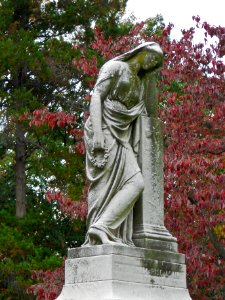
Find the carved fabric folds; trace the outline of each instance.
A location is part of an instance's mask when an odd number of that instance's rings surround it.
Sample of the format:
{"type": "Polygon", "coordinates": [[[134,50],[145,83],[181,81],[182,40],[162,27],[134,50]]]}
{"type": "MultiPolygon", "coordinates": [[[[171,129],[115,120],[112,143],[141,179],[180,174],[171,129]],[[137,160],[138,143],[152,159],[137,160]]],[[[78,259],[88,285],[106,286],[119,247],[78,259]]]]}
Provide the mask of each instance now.
{"type": "MultiPolygon", "coordinates": [[[[128,181],[132,181],[132,177],[140,171],[135,154],[133,149],[137,146],[139,139],[139,115],[142,113],[144,105],[142,101],[130,109],[127,109],[124,105],[117,101],[107,99],[103,103],[103,113],[102,117],[103,129],[106,144],[109,150],[109,159],[105,167],[102,169],[95,167],[90,160],[93,143],[93,131],[90,116],[85,125],[85,134],[84,136],[87,154],[86,157],[86,168],[87,176],[91,183],[89,190],[88,201],[88,206],[87,229],[94,227],[104,231],[112,241],[121,242],[130,245],[132,244],[132,207],[128,205],[126,213],[115,217],[112,210],[110,212],[107,208],[111,200],[116,193],[121,190],[128,181]],[[108,219],[106,223],[101,222],[101,218],[104,214],[104,220],[108,219]]],[[[89,244],[88,231],[84,245],[89,244]]]]}

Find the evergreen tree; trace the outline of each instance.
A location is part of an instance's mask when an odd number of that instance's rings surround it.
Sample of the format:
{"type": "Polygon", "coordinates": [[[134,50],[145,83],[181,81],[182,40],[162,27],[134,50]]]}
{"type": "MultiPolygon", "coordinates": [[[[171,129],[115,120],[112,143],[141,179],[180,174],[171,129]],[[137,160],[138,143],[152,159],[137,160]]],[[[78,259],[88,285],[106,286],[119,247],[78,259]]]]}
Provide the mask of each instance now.
{"type": "Polygon", "coordinates": [[[23,217],[26,213],[26,173],[27,161],[34,149],[41,148],[41,136],[30,138],[30,130],[18,120],[23,112],[31,112],[43,105],[55,110],[61,108],[78,112],[84,107],[81,102],[82,92],[78,85],[80,78],[71,62],[77,54],[76,49],[72,48],[70,40],[73,36],[80,44],[85,44],[92,38],[91,27],[98,24],[107,25],[110,30],[115,25],[120,15],[124,10],[126,1],[111,1],[111,5],[107,5],[106,1],[61,0],[57,1],[25,0],[0,0],[0,94],[1,140],[2,144],[1,149],[2,155],[5,150],[11,149],[15,154],[15,179],[16,213],[17,217],[23,217]]]}
{"type": "MultiPolygon", "coordinates": [[[[112,35],[121,30],[125,30],[126,26],[120,25],[120,17],[125,8],[126,1],[110,1],[110,6],[105,0],[87,1],[64,0],[60,1],[20,0],[0,0],[0,191],[0,216],[2,229],[0,235],[0,299],[33,299],[33,296],[27,294],[26,289],[32,284],[31,271],[36,270],[52,270],[62,265],[62,257],[66,254],[67,248],[82,244],[84,237],[84,223],[82,219],[86,211],[84,183],[84,160],[81,128],[83,120],[83,115],[87,102],[83,101],[89,82],[81,86],[82,75],[72,62],[82,57],[82,51],[73,46],[74,41],[81,46],[87,45],[93,41],[94,36],[91,28],[95,26],[104,26],[112,35]],[[61,197],[61,207],[56,201],[46,202],[45,195],[48,189],[52,191],[56,190],[61,197]],[[75,200],[80,199],[81,205],[77,207],[74,201],[65,199],[60,191],[65,192],[75,200]],[[38,126],[38,121],[34,124],[30,116],[38,118],[38,109],[41,113],[43,126],[38,126]],[[72,215],[67,208],[74,207],[72,215]],[[15,198],[16,200],[16,217],[15,214],[15,198]]],[[[48,193],[48,199],[52,198],[54,194],[48,193]]]]}

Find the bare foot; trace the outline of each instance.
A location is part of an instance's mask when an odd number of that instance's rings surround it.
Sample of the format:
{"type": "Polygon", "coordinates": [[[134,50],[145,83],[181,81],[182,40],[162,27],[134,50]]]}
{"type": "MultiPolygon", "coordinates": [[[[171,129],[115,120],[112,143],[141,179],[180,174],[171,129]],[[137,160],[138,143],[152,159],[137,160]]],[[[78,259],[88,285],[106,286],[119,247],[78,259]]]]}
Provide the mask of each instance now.
{"type": "Polygon", "coordinates": [[[129,242],[128,240],[126,244],[130,247],[136,247],[134,243],[132,242],[134,241],[129,240],[129,242]]]}
{"type": "Polygon", "coordinates": [[[92,244],[98,244],[99,241],[101,245],[102,244],[112,244],[114,245],[119,243],[109,240],[109,239],[106,233],[105,232],[100,230],[96,228],[90,228],[88,234],[89,232],[89,237],[90,239],[92,244]]]}

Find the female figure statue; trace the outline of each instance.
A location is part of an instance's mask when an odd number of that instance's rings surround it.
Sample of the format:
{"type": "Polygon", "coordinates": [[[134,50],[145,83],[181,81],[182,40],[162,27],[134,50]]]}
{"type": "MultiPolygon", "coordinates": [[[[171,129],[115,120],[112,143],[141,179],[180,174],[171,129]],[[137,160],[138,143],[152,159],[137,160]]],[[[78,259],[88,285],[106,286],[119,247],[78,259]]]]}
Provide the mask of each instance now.
{"type": "Polygon", "coordinates": [[[140,134],[138,118],[145,109],[149,116],[156,117],[157,111],[157,103],[150,96],[151,88],[154,88],[154,72],[162,66],[163,60],[163,52],[157,43],[148,42],[140,45],[134,49],[105,63],[101,69],[93,93],[90,106],[90,116],[85,125],[85,142],[87,154],[86,159],[86,166],[87,176],[91,183],[89,191],[88,200],[87,234],[84,245],[109,244],[123,244],[133,246],[132,238],[133,224],[133,207],[144,188],[143,178],[137,160],[137,151],[140,138],[140,134]]]}

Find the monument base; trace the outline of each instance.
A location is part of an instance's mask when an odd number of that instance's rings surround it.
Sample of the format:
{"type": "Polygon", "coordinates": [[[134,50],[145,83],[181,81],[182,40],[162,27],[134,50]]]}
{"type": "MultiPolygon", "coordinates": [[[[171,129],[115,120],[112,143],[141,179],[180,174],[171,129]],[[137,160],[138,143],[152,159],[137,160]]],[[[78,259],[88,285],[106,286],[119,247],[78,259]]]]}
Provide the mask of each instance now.
{"type": "Polygon", "coordinates": [[[142,248],[153,249],[162,251],[177,252],[178,250],[177,239],[170,234],[168,230],[164,226],[154,225],[145,224],[141,226],[136,226],[135,229],[133,236],[133,241],[136,246],[142,248]]]}
{"type": "Polygon", "coordinates": [[[69,250],[65,268],[65,284],[61,293],[57,300],[138,300],[191,300],[189,293],[186,287],[186,269],[184,255],[172,252],[147,249],[115,245],[101,245],[97,246],[78,248],[69,250]]]}

